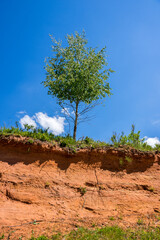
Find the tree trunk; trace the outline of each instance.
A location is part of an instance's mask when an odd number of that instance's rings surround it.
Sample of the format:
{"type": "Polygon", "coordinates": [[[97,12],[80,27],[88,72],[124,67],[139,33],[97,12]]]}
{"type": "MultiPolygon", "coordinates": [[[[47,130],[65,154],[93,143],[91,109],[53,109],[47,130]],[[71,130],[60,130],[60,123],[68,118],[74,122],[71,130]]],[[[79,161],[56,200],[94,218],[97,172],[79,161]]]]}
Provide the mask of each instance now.
{"type": "Polygon", "coordinates": [[[77,127],[78,113],[78,101],[76,104],[76,109],[75,116],[74,125],[73,138],[75,141],[76,139],[77,127]]]}

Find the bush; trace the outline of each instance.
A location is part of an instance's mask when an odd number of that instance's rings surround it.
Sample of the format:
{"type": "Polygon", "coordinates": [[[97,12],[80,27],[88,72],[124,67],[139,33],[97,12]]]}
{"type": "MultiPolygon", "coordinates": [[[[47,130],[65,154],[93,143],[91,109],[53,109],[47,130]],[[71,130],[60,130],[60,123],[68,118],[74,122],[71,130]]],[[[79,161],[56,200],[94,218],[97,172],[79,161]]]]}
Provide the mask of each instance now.
{"type": "Polygon", "coordinates": [[[132,125],[131,131],[129,135],[128,136],[124,135],[124,132],[118,135],[115,131],[110,139],[113,146],[118,147],[121,145],[127,145],[140,150],[149,151],[156,150],[160,150],[160,145],[157,145],[154,149],[145,142],[143,141],[146,139],[142,138],[141,140],[140,136],[140,132],[139,130],[136,134],[135,129],[135,125],[132,125]]]}

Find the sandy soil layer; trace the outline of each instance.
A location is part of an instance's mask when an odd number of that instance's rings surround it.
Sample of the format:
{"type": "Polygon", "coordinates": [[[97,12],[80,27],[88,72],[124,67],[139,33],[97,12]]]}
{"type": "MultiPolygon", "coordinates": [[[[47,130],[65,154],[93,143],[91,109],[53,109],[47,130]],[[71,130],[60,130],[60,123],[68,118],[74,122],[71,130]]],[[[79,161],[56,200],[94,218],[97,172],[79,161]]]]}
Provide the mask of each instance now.
{"type": "Polygon", "coordinates": [[[98,226],[113,225],[117,224],[123,227],[135,227],[140,222],[149,225],[160,225],[160,153],[144,152],[139,151],[129,148],[116,148],[108,147],[103,150],[97,149],[81,150],[74,154],[48,143],[43,143],[36,141],[31,145],[26,138],[20,137],[1,137],[0,138],[0,233],[5,235],[11,239],[18,239],[22,236],[26,239],[31,236],[33,230],[35,235],[42,234],[50,235],[55,231],[67,232],[79,226],[93,227],[98,226]]]}

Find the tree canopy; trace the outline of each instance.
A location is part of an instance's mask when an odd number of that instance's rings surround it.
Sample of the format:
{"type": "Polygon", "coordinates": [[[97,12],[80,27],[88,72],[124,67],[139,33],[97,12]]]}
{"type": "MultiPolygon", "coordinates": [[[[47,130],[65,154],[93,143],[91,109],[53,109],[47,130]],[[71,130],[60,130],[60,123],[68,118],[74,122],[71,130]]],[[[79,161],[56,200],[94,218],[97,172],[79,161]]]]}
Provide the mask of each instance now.
{"type": "Polygon", "coordinates": [[[68,107],[70,104],[74,112],[74,116],[69,116],[73,119],[74,125],[73,138],[76,139],[77,123],[81,115],[87,112],[95,106],[95,102],[100,99],[104,98],[111,95],[111,89],[108,80],[110,73],[114,71],[106,68],[107,64],[106,57],[106,49],[105,47],[98,51],[97,48],[88,47],[87,45],[88,41],[87,40],[84,32],[81,34],[75,31],[75,35],[67,35],[67,46],[62,47],[62,41],[57,41],[51,36],[52,41],[53,43],[52,48],[53,56],[46,59],[46,79],[47,80],[43,81],[44,86],[48,88],[48,94],[53,96],[57,98],[57,101],[60,106],[65,109],[65,103],[68,107]],[[82,105],[84,109],[79,110],[82,105]]]}

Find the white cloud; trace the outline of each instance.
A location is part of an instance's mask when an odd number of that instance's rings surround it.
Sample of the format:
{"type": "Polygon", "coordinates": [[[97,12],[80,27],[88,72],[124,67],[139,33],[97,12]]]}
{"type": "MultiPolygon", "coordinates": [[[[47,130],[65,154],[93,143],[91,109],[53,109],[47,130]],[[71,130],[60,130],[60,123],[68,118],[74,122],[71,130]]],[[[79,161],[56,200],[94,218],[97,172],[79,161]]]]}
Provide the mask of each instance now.
{"type": "Polygon", "coordinates": [[[27,124],[31,126],[31,125],[35,127],[37,127],[37,125],[35,121],[32,119],[34,118],[32,118],[27,115],[24,116],[24,117],[19,120],[21,121],[19,121],[23,129],[24,127],[24,125],[27,124]]]}
{"type": "Polygon", "coordinates": [[[152,147],[155,147],[156,144],[160,144],[160,142],[159,138],[156,137],[152,138],[145,137],[146,141],[145,139],[145,142],[152,147]]]}
{"type": "Polygon", "coordinates": [[[64,131],[65,119],[66,118],[57,116],[51,117],[50,117],[45,113],[40,112],[36,113],[31,117],[28,115],[26,115],[19,120],[21,121],[19,121],[23,129],[24,127],[24,125],[27,124],[31,126],[31,125],[35,127],[36,128],[39,124],[42,128],[47,129],[49,129],[49,131],[56,135],[62,134],[64,131]]]}
{"type": "Polygon", "coordinates": [[[49,128],[49,129],[53,134],[58,135],[63,133],[64,132],[64,128],[65,122],[64,124],[65,119],[66,118],[57,116],[51,117],[48,116],[48,115],[41,112],[39,112],[35,114],[34,118],[39,125],[45,129],[49,128]]]}

